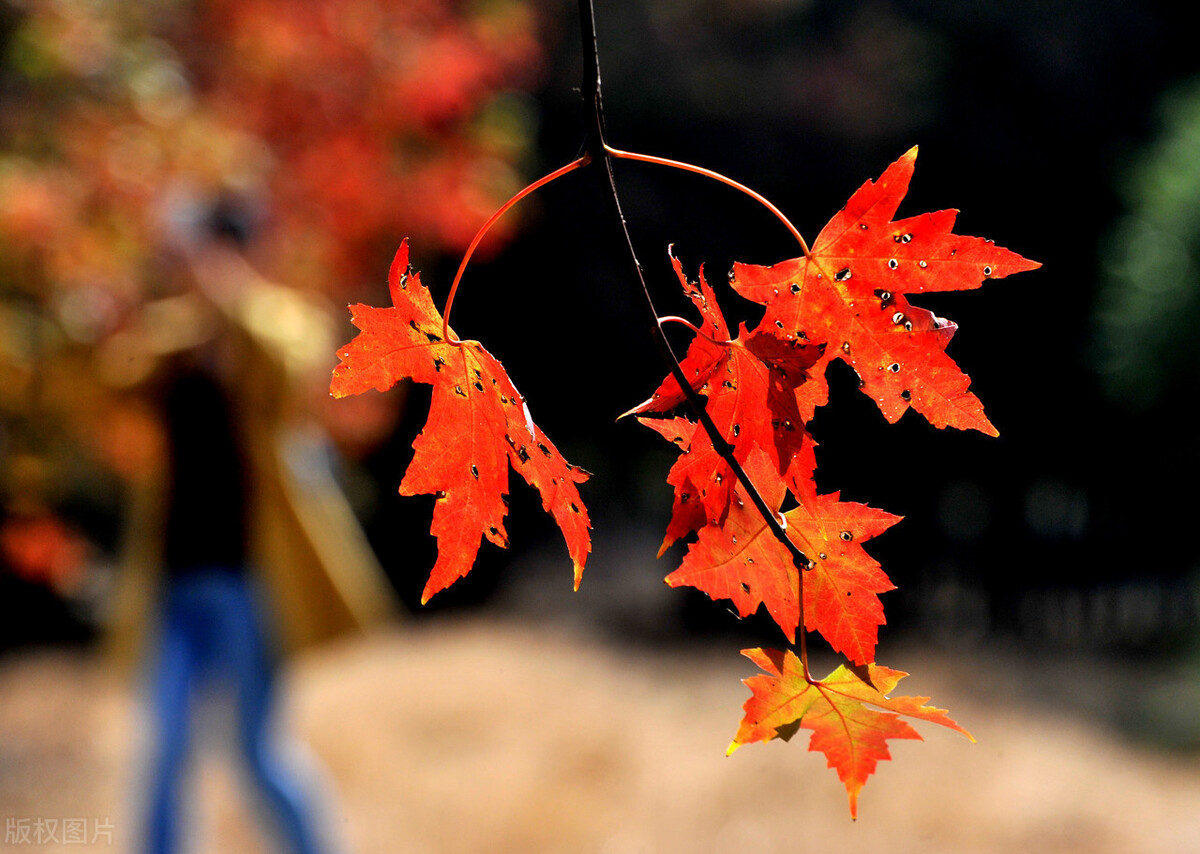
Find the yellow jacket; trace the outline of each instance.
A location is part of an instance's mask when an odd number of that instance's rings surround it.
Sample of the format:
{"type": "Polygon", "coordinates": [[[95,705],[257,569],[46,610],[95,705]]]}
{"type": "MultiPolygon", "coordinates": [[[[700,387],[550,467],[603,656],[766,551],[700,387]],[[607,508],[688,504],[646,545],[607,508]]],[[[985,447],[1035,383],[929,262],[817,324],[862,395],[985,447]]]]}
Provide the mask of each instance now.
{"type": "MultiPolygon", "coordinates": [[[[239,257],[219,253],[192,261],[202,294],[188,294],[143,313],[140,347],[152,349],[151,356],[164,356],[218,335],[237,371],[233,392],[248,456],[250,565],[263,579],[281,649],[286,653],[396,616],[396,596],[328,467],[322,464],[322,433],[305,411],[301,394],[320,370],[318,381],[327,388],[328,368],[336,347],[329,313],[301,294],[259,278],[239,257]],[[167,328],[178,330],[174,341],[167,328]]],[[[164,466],[156,466],[159,476],[145,477],[132,491],[124,555],[111,617],[110,647],[119,662],[131,662],[138,652],[144,635],[155,623],[165,524],[164,466]]]]}

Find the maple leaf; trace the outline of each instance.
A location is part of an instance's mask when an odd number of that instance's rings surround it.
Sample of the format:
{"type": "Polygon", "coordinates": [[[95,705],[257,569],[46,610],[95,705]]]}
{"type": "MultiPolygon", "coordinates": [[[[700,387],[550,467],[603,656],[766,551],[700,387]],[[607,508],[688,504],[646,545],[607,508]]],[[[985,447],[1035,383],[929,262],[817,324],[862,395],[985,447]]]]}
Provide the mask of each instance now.
{"type": "MultiPolygon", "coordinates": [[[[785,341],[762,332],[749,333],[740,325],[738,337],[730,342],[728,326],[701,266],[698,285],[688,281],[677,258],[670,257],[684,291],[703,316],[703,334],[695,335],[680,366],[695,391],[707,397],[706,410],[724,440],[733,448],[733,457],[742,464],[755,447],[770,455],[777,472],[798,483],[810,477],[815,464],[812,454],[813,445],[796,406],[796,389],[807,379],[807,372],[819,354],[800,340],[785,341]]],[[[705,430],[688,436],[688,457],[678,465],[688,468],[686,476],[676,470],[668,480],[677,486],[677,501],[690,485],[690,495],[698,495],[709,521],[719,523],[727,513],[735,478],[727,462],[716,452],[705,430]]],[[[668,375],[650,398],[622,415],[671,412],[686,401],[685,394],[673,375],[668,375]]],[[[674,539],[670,532],[680,527],[673,522],[664,550],[674,539]]],[[[640,421],[653,427],[649,418],[640,421]]],[[[673,442],[676,436],[664,434],[673,442]]],[[[688,518],[696,518],[689,509],[688,518]]]]}
{"type": "Polygon", "coordinates": [[[923,739],[900,715],[935,723],[957,731],[974,742],[974,738],[940,709],[926,705],[929,697],[891,697],[887,696],[908,673],[873,664],[855,668],[840,666],[821,681],[808,681],[799,658],[790,651],[747,649],[742,653],[766,672],[743,680],[753,695],[743,704],[744,716],[727,753],[732,754],[740,745],[780,738],[788,741],[800,727],[812,731],[808,750],[824,752],[828,766],[836,770],[848,793],[851,816],[856,818],[858,795],[879,761],[891,759],[887,743],[891,739],[923,739]]]}
{"type": "Polygon", "coordinates": [[[702,434],[704,429],[685,418],[678,417],[671,419],[639,418],[639,421],[679,447],[681,455],[668,473],[667,482],[674,487],[674,500],[671,518],[663,541],[658,551],[660,558],[674,542],[704,527],[709,521],[695,480],[705,485],[714,477],[713,473],[721,470],[721,462],[710,442],[705,444],[712,459],[699,450],[692,452],[692,441],[698,429],[702,434]]]}
{"type": "Polygon", "coordinates": [[[970,380],[944,352],[957,326],[909,303],[904,294],[977,288],[987,279],[996,279],[1041,266],[987,240],[951,233],[957,211],[947,210],[891,221],[907,191],[917,155],[916,146],[887,168],[877,182],[867,181],[819,234],[809,255],[768,266],[735,263],[731,285],[746,298],[768,306],[759,329],[807,340],[825,350],[812,372],[813,379],[798,391],[800,410],[806,421],[829,397],[825,369],[834,358],[847,362],[858,373],[863,391],[874,399],[887,420],[893,423],[911,406],[937,427],[951,426],[996,434],[977,397],[968,390],[970,380]]]}
{"type": "MultiPolygon", "coordinates": [[[[703,526],[679,568],[666,577],[669,586],[693,586],[715,599],[729,599],[744,618],[763,605],[793,643],[800,618],[798,592],[803,576],[804,628],[821,633],[832,647],[860,665],[873,660],[879,626],[886,622],[878,595],[895,587],[861,545],[899,521],[899,517],[862,504],[840,501],[840,493],[807,496],[800,505],[780,515],[786,536],[809,560],[803,572],[798,571],[789,549],[778,540],[739,483],[724,524],[703,526]]],[[[771,509],[778,509],[782,503],[786,489],[764,452],[756,449],[743,465],[747,474],[771,509]]]]}
{"type": "Polygon", "coordinates": [[[589,517],[575,485],[588,479],[588,473],[566,462],[549,438],[535,426],[526,404],[501,365],[478,341],[443,339],[443,320],[418,274],[409,268],[407,240],[403,241],[392,263],[388,281],[393,307],[351,306],[352,321],[361,333],[339,351],[340,364],[334,370],[330,391],[336,398],[373,389],[384,391],[404,377],[434,386],[426,425],[413,444],[415,454],[400,485],[401,495],[432,494],[437,496],[430,532],[438,538],[438,557],[422,595],[422,603],[471,571],[482,537],[501,547],[508,546],[504,522],[507,511],[508,473],[509,465],[541,494],[543,508],[553,516],[563,533],[574,565],[574,582],[577,590],[590,548],[589,517]]]}

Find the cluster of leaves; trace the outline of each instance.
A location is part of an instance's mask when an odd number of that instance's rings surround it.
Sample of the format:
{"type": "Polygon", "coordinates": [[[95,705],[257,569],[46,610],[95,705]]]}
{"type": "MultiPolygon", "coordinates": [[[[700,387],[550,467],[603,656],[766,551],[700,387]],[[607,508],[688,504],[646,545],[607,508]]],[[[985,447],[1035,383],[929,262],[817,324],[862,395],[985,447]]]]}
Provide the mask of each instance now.
{"type": "MultiPolygon", "coordinates": [[[[890,514],[816,492],[814,443],[805,426],[828,397],[826,367],[836,358],[848,363],[859,376],[862,391],[872,397],[891,423],[911,407],[935,424],[995,433],[965,375],[944,352],[957,326],[909,303],[905,294],[970,288],[1037,265],[985,240],[952,234],[955,212],[948,211],[891,221],[909,185],[916,157],[916,148],[891,165],[877,182],[866,182],[824,229],[807,255],[768,267],[736,264],[729,279],[734,290],[767,308],[759,324],[732,339],[713,292],[701,272],[699,286],[689,283],[675,260],[682,285],[705,320],[682,365],[695,390],[707,396],[707,412],[771,510],[778,511],[789,494],[797,506],[781,515],[787,536],[808,559],[801,571],[793,565],[792,552],[767,530],[766,522],[746,499],[707,433],[685,418],[644,422],[677,444],[683,452],[667,478],[675,489],[675,507],[663,549],[683,535],[699,532],[683,563],[667,582],[697,587],[715,598],[731,599],[744,617],[763,604],[791,641],[801,620],[856,665],[873,663],[878,627],[884,620],[878,595],[894,587],[861,545],[899,520],[890,514]]],[[[630,411],[643,416],[673,412],[684,400],[675,378],[668,377],[650,399],[630,411]]]]}
{"type": "Polygon", "coordinates": [[[955,210],[892,220],[909,186],[917,153],[914,147],[875,180],[866,182],[821,232],[809,253],[771,266],[736,264],[729,281],[739,294],[766,307],[760,323],[749,331],[743,325],[733,340],[702,270],[698,287],[688,282],[675,261],[682,285],[705,321],[681,364],[694,389],[707,397],[707,412],[771,511],[778,513],[790,496],[793,507],[777,517],[792,549],[775,536],[714,448],[712,437],[687,419],[651,420],[644,416],[673,412],[682,401],[682,389],[669,376],[651,398],[631,411],[682,450],[667,479],[675,489],[675,505],[663,548],[678,538],[697,531],[680,568],[667,577],[668,584],[696,587],[715,599],[729,599],[743,617],[763,606],[791,641],[802,631],[817,631],[850,662],[820,681],[810,678],[804,654],[756,649],[744,653],[768,673],[746,681],[753,693],[729,752],[746,743],[790,736],[798,725],[815,731],[809,748],[823,752],[846,786],[854,814],[859,791],[879,759],[888,758],[886,739],[920,737],[896,715],[910,715],[965,732],[942,711],[922,705],[927,698],[887,698],[887,694],[905,674],[874,664],[879,626],[885,622],[879,595],[894,585],[861,545],[899,521],[895,515],[816,491],[814,443],[805,427],[828,398],[826,367],[836,358],[848,363],[889,423],[912,407],[934,425],[996,433],[961,371],[945,352],[957,326],[909,303],[906,294],[971,288],[1039,265],[987,240],[953,234],[955,210]]]}
{"type": "MultiPolygon", "coordinates": [[[[874,663],[879,627],[885,621],[879,595],[894,586],[862,545],[899,521],[889,513],[816,491],[814,443],[806,427],[828,398],[826,367],[836,358],[848,363],[889,422],[913,408],[933,424],[996,434],[968,380],[944,351],[957,326],[909,303],[907,294],[964,289],[1039,266],[987,240],[952,233],[956,212],[946,211],[893,220],[912,178],[916,148],[858,190],[802,256],[770,266],[735,264],[729,283],[743,296],[766,307],[754,329],[740,325],[734,338],[702,269],[695,284],[671,258],[681,285],[701,317],[695,335],[679,367],[692,392],[703,396],[708,426],[677,413],[690,396],[673,374],[646,401],[629,411],[680,449],[667,481],[675,488],[673,513],[659,554],[681,538],[692,538],[682,564],[665,579],[731,602],[744,617],[764,606],[791,643],[800,642],[800,652],[754,649],[744,653],[767,673],[746,681],[753,693],[730,751],[745,743],[790,737],[800,727],[814,730],[809,749],[823,752],[846,786],[854,815],[859,791],[879,760],[888,758],[887,739],[920,737],[899,715],[914,717],[968,733],[923,698],[886,696],[905,674],[874,663]],[[804,643],[807,631],[819,632],[848,661],[823,680],[810,677],[804,643]]],[[[400,492],[436,494],[433,528],[440,550],[424,598],[468,573],[483,537],[503,547],[508,466],[534,486],[563,531],[579,582],[590,545],[586,512],[575,488],[587,475],[567,463],[539,429],[500,364],[475,341],[457,341],[408,263],[407,242],[398,252],[389,277],[392,308],[351,307],[360,334],[340,351],[331,389],[335,396],[388,388],[403,377],[434,385],[432,410],[400,492]]]]}

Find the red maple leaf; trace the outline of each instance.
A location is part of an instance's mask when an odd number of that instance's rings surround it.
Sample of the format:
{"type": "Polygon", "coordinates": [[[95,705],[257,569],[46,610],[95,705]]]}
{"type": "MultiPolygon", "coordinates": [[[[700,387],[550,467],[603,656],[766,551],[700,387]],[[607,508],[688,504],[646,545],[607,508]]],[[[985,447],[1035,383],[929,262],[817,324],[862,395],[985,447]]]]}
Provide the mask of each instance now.
{"type": "MultiPolygon", "coordinates": [[[[787,341],[759,332],[748,333],[742,325],[737,338],[729,341],[729,329],[701,267],[698,286],[688,281],[677,258],[671,259],[683,289],[703,316],[702,333],[695,336],[680,366],[694,390],[707,398],[706,411],[740,464],[757,447],[770,457],[777,473],[796,483],[810,478],[815,464],[811,453],[814,446],[796,407],[796,388],[805,382],[808,369],[818,357],[817,350],[798,340],[787,341]]],[[[677,465],[688,473],[674,469],[668,481],[677,486],[677,502],[690,486],[690,495],[698,495],[710,522],[721,523],[729,507],[735,478],[727,462],[718,455],[705,430],[686,436],[687,458],[677,465]]],[[[674,376],[668,375],[650,398],[624,414],[670,413],[687,399],[674,376]]],[[[664,435],[674,442],[673,426],[664,435]]],[[[664,548],[674,539],[669,532],[664,548]]],[[[651,426],[651,419],[639,419],[651,426]]]]}
{"type": "Polygon", "coordinates": [[[697,431],[704,432],[702,428],[685,418],[679,417],[671,419],[639,418],[639,421],[679,447],[681,455],[668,473],[667,482],[674,487],[674,501],[671,518],[658,554],[659,558],[676,541],[704,527],[709,522],[696,480],[704,487],[714,478],[714,472],[722,471],[722,463],[706,436],[701,439],[701,447],[707,448],[707,453],[692,450],[692,441],[697,431]]]}
{"type": "Polygon", "coordinates": [[[821,231],[809,255],[765,267],[738,263],[734,265],[732,285],[745,297],[768,307],[758,329],[787,338],[802,338],[825,349],[808,382],[798,392],[801,414],[807,421],[828,396],[825,368],[834,358],[848,362],[858,373],[863,391],[874,399],[889,422],[895,422],[911,405],[937,427],[951,426],[997,434],[976,396],[968,390],[970,380],[944,352],[957,326],[909,303],[904,294],[977,288],[985,279],[994,279],[1041,266],[986,240],[951,233],[957,211],[946,210],[895,221],[891,219],[907,191],[917,155],[915,146],[887,169],[877,182],[867,181],[821,231]]]}
{"type": "Polygon", "coordinates": [[[540,492],[544,509],[553,516],[563,533],[574,565],[575,587],[579,584],[590,547],[589,518],[575,485],[588,479],[588,473],[567,463],[547,436],[533,422],[528,407],[499,362],[476,341],[443,338],[443,321],[418,273],[409,269],[407,240],[394,257],[388,281],[394,307],[378,308],[359,304],[351,307],[352,322],[362,332],[338,352],[341,362],[334,370],[331,392],[336,398],[373,389],[385,391],[404,377],[434,386],[426,426],[413,444],[415,454],[400,486],[401,495],[432,494],[437,496],[430,532],[438,538],[438,557],[422,595],[423,602],[471,571],[482,537],[501,547],[508,546],[504,524],[509,465],[540,492]]]}
{"type": "Polygon", "coordinates": [[[921,735],[899,716],[903,715],[948,727],[975,741],[969,733],[946,715],[946,711],[926,705],[928,697],[887,697],[906,673],[874,664],[852,669],[843,664],[820,682],[807,679],[799,658],[790,651],[751,649],[742,652],[766,672],[743,680],[753,693],[744,705],[744,716],[727,753],[747,743],[781,738],[788,741],[801,727],[812,731],[808,750],[825,753],[830,768],[835,768],[848,793],[851,815],[856,818],[858,795],[879,761],[890,759],[888,739],[921,739],[921,735]]]}
{"type": "Polygon", "coordinates": [[[886,622],[878,595],[895,588],[876,561],[867,554],[862,544],[900,521],[900,517],[861,503],[840,501],[840,492],[806,497],[795,509],[785,513],[788,537],[801,548],[810,562],[804,572],[805,626],[821,633],[833,647],[858,665],[873,661],[879,626],[886,622]]]}
{"type": "MultiPolygon", "coordinates": [[[[703,526],[679,568],[666,578],[668,585],[696,587],[715,599],[729,599],[744,618],[763,605],[792,642],[799,623],[799,582],[802,574],[804,587],[804,627],[821,633],[833,647],[859,665],[873,660],[878,628],[885,621],[878,595],[894,587],[876,562],[865,551],[861,544],[899,521],[899,517],[861,504],[840,501],[839,494],[806,496],[800,505],[780,515],[786,535],[809,559],[804,572],[798,572],[790,550],[778,540],[739,483],[724,523],[703,526]]],[[[744,463],[746,474],[772,510],[781,507],[786,490],[769,459],[758,449],[744,463]]]]}

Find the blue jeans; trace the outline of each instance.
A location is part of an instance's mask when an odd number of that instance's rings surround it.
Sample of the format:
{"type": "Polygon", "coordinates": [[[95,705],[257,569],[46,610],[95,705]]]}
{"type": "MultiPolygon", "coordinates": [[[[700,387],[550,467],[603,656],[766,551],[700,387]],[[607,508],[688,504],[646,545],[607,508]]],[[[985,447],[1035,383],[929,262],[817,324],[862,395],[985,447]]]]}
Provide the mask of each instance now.
{"type": "Polygon", "coordinates": [[[156,658],[151,670],[150,701],[156,733],[151,775],[146,850],[152,854],[167,854],[178,849],[182,789],[190,738],[190,707],[197,688],[209,679],[220,680],[236,699],[238,745],[251,777],[276,820],[276,829],[287,850],[296,854],[315,854],[321,850],[315,833],[312,809],[303,786],[287,771],[275,749],[270,726],[274,697],[274,670],[260,608],[251,585],[242,573],[216,568],[188,573],[167,583],[156,658]]]}

